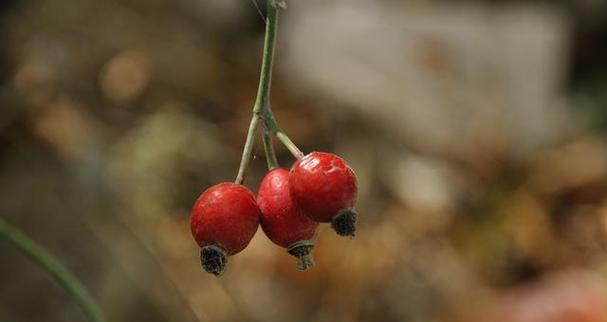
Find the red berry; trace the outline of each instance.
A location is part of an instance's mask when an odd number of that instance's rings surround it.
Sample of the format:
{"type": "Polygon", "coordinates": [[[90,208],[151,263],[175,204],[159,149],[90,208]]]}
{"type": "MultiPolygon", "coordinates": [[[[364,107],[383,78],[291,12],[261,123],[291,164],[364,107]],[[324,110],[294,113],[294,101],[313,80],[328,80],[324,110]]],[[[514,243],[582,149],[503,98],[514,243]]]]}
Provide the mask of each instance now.
{"type": "Polygon", "coordinates": [[[249,244],[259,225],[259,210],[253,194],[245,186],[229,182],[225,182],[210,187],[198,198],[193,207],[190,222],[191,231],[194,238],[201,248],[201,264],[206,271],[218,276],[223,272],[228,255],[233,255],[239,253],[249,244]]]}
{"type": "Polygon", "coordinates": [[[274,169],[267,174],[260,184],[257,200],[261,214],[261,226],[268,238],[278,245],[287,249],[290,254],[298,258],[298,269],[304,270],[312,266],[313,262],[309,255],[314,243],[313,237],[319,224],[305,216],[294,204],[289,191],[289,172],[284,169],[274,169]]]}
{"type": "Polygon", "coordinates": [[[290,191],[296,205],[309,217],[318,222],[331,222],[333,228],[340,236],[353,236],[355,231],[356,215],[353,209],[357,195],[357,182],[355,173],[344,160],[334,154],[318,152],[312,152],[296,162],[292,167],[289,180],[290,191]]]}

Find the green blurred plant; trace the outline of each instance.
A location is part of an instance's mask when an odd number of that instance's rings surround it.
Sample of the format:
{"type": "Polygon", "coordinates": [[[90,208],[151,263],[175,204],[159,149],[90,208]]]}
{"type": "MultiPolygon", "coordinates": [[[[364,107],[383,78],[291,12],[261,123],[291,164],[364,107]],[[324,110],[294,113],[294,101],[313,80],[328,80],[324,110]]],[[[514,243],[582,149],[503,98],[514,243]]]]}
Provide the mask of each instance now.
{"type": "Polygon", "coordinates": [[[5,239],[12,245],[52,276],[69,294],[78,304],[88,319],[94,322],[105,322],[100,309],[84,286],[61,262],[40,246],[25,234],[16,228],[10,225],[0,217],[0,239],[5,239]]]}

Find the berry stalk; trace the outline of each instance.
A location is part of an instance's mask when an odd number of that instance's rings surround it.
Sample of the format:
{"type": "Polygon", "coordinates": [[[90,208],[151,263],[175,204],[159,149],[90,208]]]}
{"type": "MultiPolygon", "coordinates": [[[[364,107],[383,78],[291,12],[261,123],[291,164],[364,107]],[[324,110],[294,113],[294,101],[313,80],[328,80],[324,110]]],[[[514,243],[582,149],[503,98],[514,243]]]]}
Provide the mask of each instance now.
{"type": "MultiPolygon", "coordinates": [[[[265,34],[262,63],[258,90],[256,100],[253,109],[253,115],[249,127],[237,176],[235,182],[240,185],[244,180],[245,174],[250,161],[253,148],[255,135],[260,118],[264,125],[264,129],[274,134],[289,150],[296,158],[300,159],[304,155],[278,126],[273,116],[269,102],[271,82],[278,22],[278,13],[280,9],[285,9],[287,4],[282,0],[270,0],[267,10],[265,34]]],[[[271,146],[271,141],[265,137],[270,135],[264,132],[264,147],[269,167],[273,167],[276,159],[274,150],[271,146]]]]}
{"type": "Polygon", "coordinates": [[[274,134],[283,144],[291,153],[297,160],[303,158],[304,154],[291,140],[286,134],[278,125],[270,106],[269,105],[261,111],[261,117],[264,123],[264,127],[274,134]]]}
{"type": "Polygon", "coordinates": [[[270,171],[274,169],[278,168],[278,163],[274,149],[271,135],[271,131],[264,124],[263,135],[263,140],[265,155],[267,163],[268,169],[270,171]]]}
{"type": "Polygon", "coordinates": [[[43,269],[57,281],[69,294],[78,304],[85,315],[91,322],[103,322],[105,321],[99,308],[89,293],[79,280],[59,261],[44,249],[19,230],[11,226],[0,217],[0,239],[4,238],[21,252],[26,255],[34,262],[43,269]]]}
{"type": "Polygon", "coordinates": [[[235,184],[242,184],[244,180],[245,175],[248,168],[251,157],[253,147],[254,139],[254,135],[257,129],[259,118],[258,114],[254,113],[250,123],[246,140],[237,176],[235,180],[235,184]]]}

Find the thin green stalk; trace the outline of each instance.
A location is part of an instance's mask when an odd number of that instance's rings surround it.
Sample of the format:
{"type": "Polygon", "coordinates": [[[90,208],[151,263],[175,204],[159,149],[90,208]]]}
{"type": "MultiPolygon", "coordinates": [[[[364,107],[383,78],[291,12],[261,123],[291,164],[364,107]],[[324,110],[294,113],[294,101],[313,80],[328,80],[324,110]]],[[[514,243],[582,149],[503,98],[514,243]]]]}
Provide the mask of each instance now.
{"type": "Polygon", "coordinates": [[[26,235],[0,218],[0,238],[4,238],[29,258],[53,277],[68,293],[78,304],[87,318],[91,321],[96,322],[105,322],[100,309],[84,286],[64,265],[26,235]]]}
{"type": "Polygon", "coordinates": [[[274,117],[271,108],[266,108],[268,109],[264,109],[262,116],[265,128],[272,132],[287,148],[295,158],[300,159],[305,155],[303,153],[291,140],[282,130],[278,125],[274,117]]]}
{"type": "Polygon", "coordinates": [[[282,130],[278,130],[274,133],[277,137],[286,147],[292,154],[295,158],[299,159],[303,158],[304,154],[290,139],[282,130]]]}
{"type": "Polygon", "coordinates": [[[263,141],[265,154],[268,167],[269,170],[272,170],[278,168],[278,163],[274,149],[271,135],[271,131],[264,125],[263,134],[263,141]]]}
{"type": "Polygon", "coordinates": [[[259,84],[256,101],[253,110],[254,113],[261,113],[265,110],[269,109],[269,101],[272,73],[274,58],[276,37],[277,33],[278,11],[274,4],[267,5],[267,12],[265,34],[262,63],[259,84]]]}
{"type": "Polygon", "coordinates": [[[281,0],[269,0],[271,1],[267,8],[265,35],[262,63],[258,90],[251,120],[237,176],[235,182],[242,185],[250,161],[254,142],[254,138],[260,117],[264,123],[264,147],[269,167],[277,166],[276,158],[274,150],[266,132],[269,130],[279,138],[296,157],[300,158],[301,152],[293,143],[278,127],[273,117],[269,103],[272,72],[277,31],[278,15],[279,10],[286,8],[285,2],[281,0]]]}
{"type": "MultiPolygon", "coordinates": [[[[264,122],[265,129],[270,130],[287,148],[298,160],[304,155],[282,130],[278,126],[273,114],[269,103],[271,76],[275,46],[275,40],[277,32],[278,8],[286,8],[285,2],[281,0],[275,0],[268,6],[266,22],[266,39],[264,49],[264,61],[262,64],[262,70],[259,89],[256,104],[254,111],[260,113],[264,122]]],[[[273,152],[273,148],[271,152],[266,150],[266,155],[273,152]]],[[[274,154],[273,159],[277,159],[274,154]]]]}
{"type": "Polygon", "coordinates": [[[246,140],[237,176],[234,183],[242,184],[250,161],[254,143],[254,137],[257,127],[259,119],[259,115],[256,113],[254,113],[250,123],[246,140]]]}

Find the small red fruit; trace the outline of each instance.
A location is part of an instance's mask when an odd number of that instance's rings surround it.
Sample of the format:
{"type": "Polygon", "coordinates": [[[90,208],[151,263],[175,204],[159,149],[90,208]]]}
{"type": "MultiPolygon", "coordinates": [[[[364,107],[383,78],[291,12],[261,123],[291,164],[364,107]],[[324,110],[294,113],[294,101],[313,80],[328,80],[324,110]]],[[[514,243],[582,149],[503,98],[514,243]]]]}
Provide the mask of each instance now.
{"type": "Polygon", "coordinates": [[[213,186],[204,191],[194,204],[191,215],[190,224],[192,235],[201,248],[201,264],[206,271],[218,276],[223,272],[228,256],[236,254],[243,250],[250,242],[258,227],[260,213],[253,194],[245,186],[229,182],[225,182],[213,186]]]}
{"type": "Polygon", "coordinates": [[[318,222],[331,222],[331,226],[340,236],[354,236],[356,228],[356,213],[353,209],[357,196],[357,182],[355,173],[344,160],[334,154],[319,152],[312,152],[296,162],[292,167],[290,172],[289,183],[291,195],[296,205],[309,217],[318,222]]]}
{"type": "Polygon", "coordinates": [[[304,215],[294,204],[289,191],[289,172],[284,169],[275,169],[266,174],[260,185],[257,200],[261,213],[261,227],[270,240],[276,244],[287,249],[290,254],[298,258],[297,266],[299,270],[304,270],[314,265],[310,253],[314,245],[314,235],[318,226],[317,222],[313,221],[304,215]]]}

